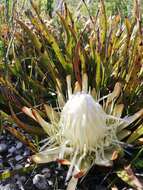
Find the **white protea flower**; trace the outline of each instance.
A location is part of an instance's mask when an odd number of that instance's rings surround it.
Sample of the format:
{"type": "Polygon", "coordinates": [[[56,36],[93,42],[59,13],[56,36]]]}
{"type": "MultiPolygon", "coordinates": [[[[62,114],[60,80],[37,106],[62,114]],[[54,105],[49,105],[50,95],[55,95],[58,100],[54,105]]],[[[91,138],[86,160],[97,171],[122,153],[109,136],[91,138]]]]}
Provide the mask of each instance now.
{"type": "Polygon", "coordinates": [[[106,123],[108,116],[103,110],[99,103],[94,100],[91,95],[84,92],[80,92],[82,93],[77,93],[74,95],[72,95],[65,105],[62,111],[61,115],[60,124],[59,122],[61,129],[61,136],[66,139],[69,140],[70,144],[74,147],[78,147],[80,151],[83,151],[85,146],[87,146],[89,151],[96,149],[99,145],[103,144],[104,138],[109,135],[109,130],[111,130],[107,125],[106,123]]]}
{"type": "Polygon", "coordinates": [[[42,147],[40,152],[32,157],[35,162],[39,163],[43,163],[58,159],[66,159],[70,161],[70,166],[67,178],[68,179],[72,173],[79,172],[82,168],[85,172],[92,164],[98,164],[107,165],[111,164],[112,156],[113,152],[120,150],[119,140],[127,136],[131,132],[125,129],[129,124],[135,120],[140,117],[141,113],[139,112],[132,116],[127,118],[121,119],[121,114],[123,109],[123,105],[121,104],[115,106],[114,104],[121,92],[121,87],[120,82],[116,84],[113,92],[97,101],[95,98],[94,88],[91,92],[88,89],[88,79],[85,73],[82,80],[82,90],[77,82],[75,85],[75,89],[72,93],[71,80],[70,76],[67,77],[67,84],[68,98],[66,103],[64,102],[62,94],[58,90],[58,98],[59,104],[61,108],[61,112],[59,113],[53,110],[51,106],[45,105],[45,109],[48,116],[51,121],[51,123],[46,122],[40,115],[36,110],[32,110],[28,108],[24,107],[23,111],[37,121],[43,128],[47,133],[49,137],[46,141],[45,145],[42,147]],[[98,103],[103,99],[103,104],[102,106],[98,103]],[[75,170],[72,170],[74,166],[75,170]],[[106,97],[108,99],[105,101],[106,97]]]}

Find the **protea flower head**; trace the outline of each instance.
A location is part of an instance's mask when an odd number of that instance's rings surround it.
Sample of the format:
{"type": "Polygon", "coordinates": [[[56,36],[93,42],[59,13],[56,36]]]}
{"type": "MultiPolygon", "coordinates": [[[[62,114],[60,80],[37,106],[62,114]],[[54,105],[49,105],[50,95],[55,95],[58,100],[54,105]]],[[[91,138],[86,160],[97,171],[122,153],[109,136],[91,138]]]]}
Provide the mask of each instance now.
{"type": "Polygon", "coordinates": [[[113,152],[121,150],[120,144],[120,140],[126,136],[131,132],[125,129],[128,125],[139,117],[141,113],[137,113],[133,116],[122,118],[120,118],[123,108],[123,104],[114,105],[116,100],[121,92],[121,87],[120,83],[116,83],[115,87],[113,92],[106,96],[99,99],[98,100],[94,89],[88,91],[88,79],[85,73],[82,80],[82,89],[77,81],[74,90],[72,90],[71,83],[71,78],[69,75],[67,78],[67,87],[68,97],[66,102],[64,102],[62,94],[58,91],[58,98],[61,111],[57,112],[51,107],[45,104],[45,109],[48,116],[52,123],[49,123],[43,119],[37,111],[24,107],[23,111],[37,121],[41,125],[48,135],[48,139],[46,139],[45,143],[42,147],[40,152],[32,156],[33,160],[38,163],[45,163],[55,159],[62,160],[67,159],[71,165],[67,177],[67,180],[71,174],[80,171],[81,169],[85,171],[93,164],[108,165],[112,163],[112,158],[113,152]],[[102,100],[102,104],[98,103],[102,100]]]}
{"type": "MultiPolygon", "coordinates": [[[[110,146],[112,143],[116,138],[116,127],[115,123],[119,123],[119,119],[109,115],[105,113],[105,112],[102,107],[92,96],[88,91],[87,79],[87,75],[84,75],[82,87],[82,90],[73,94],[70,90],[68,90],[68,100],[64,106],[62,110],[59,125],[60,129],[59,132],[61,137],[66,141],[68,141],[68,144],[76,150],[76,148],[79,152],[83,153],[84,151],[89,153],[94,152],[96,152],[95,161],[99,162],[99,159],[104,159],[103,152],[104,148],[110,146]],[[114,120],[113,124],[108,125],[108,120],[114,120]]],[[[68,81],[68,89],[70,89],[71,89],[70,84],[68,81]]]]}

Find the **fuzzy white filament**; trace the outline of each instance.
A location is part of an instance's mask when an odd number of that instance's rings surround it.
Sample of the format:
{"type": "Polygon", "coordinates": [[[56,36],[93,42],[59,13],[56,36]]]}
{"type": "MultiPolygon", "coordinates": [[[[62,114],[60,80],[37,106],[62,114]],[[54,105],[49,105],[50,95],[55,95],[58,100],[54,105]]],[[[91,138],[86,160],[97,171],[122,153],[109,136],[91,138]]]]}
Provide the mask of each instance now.
{"type": "Polygon", "coordinates": [[[107,119],[109,119],[109,117],[104,111],[99,103],[95,101],[91,95],[83,92],[78,93],[70,96],[70,98],[65,105],[62,111],[60,121],[61,132],[61,136],[67,140],[69,140],[70,144],[71,145],[76,148],[79,148],[80,151],[84,151],[85,144],[88,149],[88,151],[94,151],[99,147],[103,145],[106,137],[111,135],[109,130],[111,130],[107,124],[107,119]]]}

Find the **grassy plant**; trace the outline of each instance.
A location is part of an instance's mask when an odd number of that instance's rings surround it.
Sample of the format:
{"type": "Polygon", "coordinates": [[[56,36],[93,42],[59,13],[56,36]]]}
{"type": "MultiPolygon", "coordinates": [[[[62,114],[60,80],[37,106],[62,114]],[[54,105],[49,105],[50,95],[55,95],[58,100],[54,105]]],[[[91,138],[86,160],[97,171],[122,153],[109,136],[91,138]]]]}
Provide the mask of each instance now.
{"type": "MultiPolygon", "coordinates": [[[[32,2],[33,11],[27,10],[26,15],[29,21],[24,22],[20,19],[16,19],[14,39],[8,55],[8,62],[7,66],[8,78],[2,75],[1,79],[2,105],[3,111],[8,110],[15,122],[21,127],[31,133],[35,132],[42,134],[41,128],[35,127],[29,129],[28,125],[22,122],[15,113],[21,110],[37,122],[49,136],[47,143],[51,147],[45,151],[33,156],[34,161],[39,162],[46,162],[57,159],[67,159],[70,166],[67,178],[71,175],[74,166],[73,174],[81,170],[86,171],[94,163],[110,164],[122,148],[121,143],[132,143],[139,142],[139,139],[143,133],[142,126],[142,87],[142,61],[143,61],[141,21],[139,11],[139,7],[136,3],[136,12],[131,19],[127,18],[121,19],[120,15],[108,17],[106,13],[104,2],[101,1],[97,15],[81,21],[73,17],[66,5],[63,14],[58,13],[59,21],[60,26],[56,27],[50,18],[46,23],[40,15],[36,5],[32,2]],[[87,122],[90,121],[96,125],[92,125],[85,123],[83,131],[79,119],[83,120],[82,110],[86,116],[87,122]],[[92,110],[96,111],[98,117],[101,121],[96,122],[92,116],[92,110]],[[41,105],[39,111],[33,107],[50,102],[49,105],[45,105],[45,111],[41,105]],[[94,138],[92,135],[92,129],[98,135],[94,138]],[[90,109],[89,103],[93,104],[95,109],[90,109]],[[8,105],[4,98],[10,101],[8,105]],[[72,117],[68,110],[74,113],[72,117]],[[88,112],[91,119],[87,118],[88,112]],[[73,108],[71,104],[77,104],[73,108]],[[102,130],[97,128],[104,126],[102,130]],[[75,140],[71,133],[75,134],[75,140]],[[70,121],[65,119],[69,116],[70,121]],[[78,114],[79,118],[75,119],[78,114]],[[89,131],[91,136],[88,136],[89,131]]],[[[3,40],[6,47],[7,41],[3,40]]]]}

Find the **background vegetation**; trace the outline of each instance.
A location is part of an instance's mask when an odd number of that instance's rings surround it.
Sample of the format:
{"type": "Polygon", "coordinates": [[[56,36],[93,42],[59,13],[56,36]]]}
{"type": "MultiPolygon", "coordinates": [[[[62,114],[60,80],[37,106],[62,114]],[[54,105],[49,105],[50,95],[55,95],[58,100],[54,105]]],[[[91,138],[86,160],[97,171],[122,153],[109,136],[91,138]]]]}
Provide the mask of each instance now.
{"type": "MultiPolygon", "coordinates": [[[[45,120],[49,119],[46,114],[42,104],[47,103],[51,105],[56,109],[57,107],[57,98],[66,99],[66,75],[71,74],[73,83],[72,87],[77,80],[81,84],[81,76],[85,71],[89,76],[89,83],[91,87],[96,89],[96,98],[101,97],[111,92],[114,88],[116,82],[121,82],[123,91],[120,98],[116,98],[116,92],[113,96],[113,100],[118,104],[124,104],[124,112],[122,108],[117,111],[123,116],[139,112],[131,117],[131,124],[125,133],[125,142],[140,143],[139,138],[143,135],[142,117],[142,113],[141,109],[143,104],[143,85],[142,81],[143,77],[143,51],[142,16],[141,12],[142,7],[137,4],[138,1],[125,0],[105,1],[105,7],[102,0],[100,6],[97,1],[73,1],[67,0],[66,2],[69,8],[61,1],[34,1],[34,3],[27,0],[15,1],[6,0],[0,2],[0,93],[1,123],[8,122],[10,125],[9,131],[18,138],[20,135],[12,130],[12,123],[15,123],[26,131],[34,136],[41,136],[44,132],[36,122],[32,121],[23,114],[22,110],[23,106],[31,107],[39,110],[39,112],[45,120]]],[[[131,156],[140,162],[141,169],[143,165],[139,153],[137,157],[134,157],[139,152],[141,147],[137,147],[135,152],[131,156]]],[[[36,144],[27,143],[35,151],[36,144]]]]}

